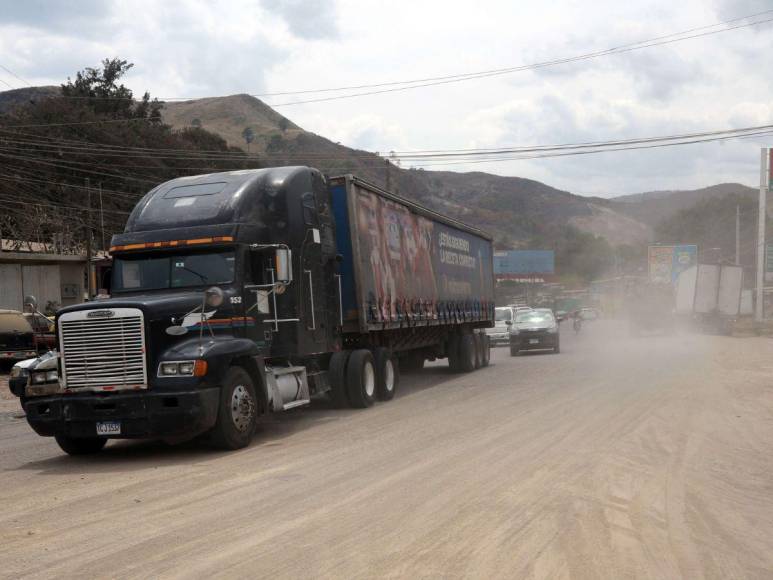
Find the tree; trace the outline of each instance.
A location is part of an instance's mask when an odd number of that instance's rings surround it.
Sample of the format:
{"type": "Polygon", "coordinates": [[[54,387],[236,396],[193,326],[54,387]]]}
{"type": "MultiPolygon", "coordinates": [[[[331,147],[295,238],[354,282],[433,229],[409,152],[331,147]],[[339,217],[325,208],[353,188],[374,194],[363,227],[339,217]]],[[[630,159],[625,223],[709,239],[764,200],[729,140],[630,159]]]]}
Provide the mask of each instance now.
{"type": "Polygon", "coordinates": [[[196,128],[200,128],[202,127],[202,123],[200,119],[198,118],[194,118],[191,122],[191,126],[196,128]]]}
{"type": "Polygon", "coordinates": [[[245,127],[242,133],[242,137],[244,138],[247,145],[247,150],[249,154],[250,145],[254,140],[255,135],[253,129],[250,127],[245,127]]]}
{"type": "Polygon", "coordinates": [[[289,122],[287,118],[283,117],[281,117],[278,123],[278,125],[283,134],[284,133],[285,133],[289,127],[289,122]]]}
{"type": "Polygon", "coordinates": [[[83,103],[98,114],[106,114],[116,118],[128,118],[145,119],[155,123],[161,123],[160,110],[162,106],[157,99],[150,100],[150,95],[146,91],[140,101],[135,101],[132,91],[124,85],[117,82],[135,65],[125,60],[115,58],[102,60],[102,69],[88,67],[76,73],[74,82],[68,77],[67,83],[60,86],[63,96],[80,98],[83,103]]]}

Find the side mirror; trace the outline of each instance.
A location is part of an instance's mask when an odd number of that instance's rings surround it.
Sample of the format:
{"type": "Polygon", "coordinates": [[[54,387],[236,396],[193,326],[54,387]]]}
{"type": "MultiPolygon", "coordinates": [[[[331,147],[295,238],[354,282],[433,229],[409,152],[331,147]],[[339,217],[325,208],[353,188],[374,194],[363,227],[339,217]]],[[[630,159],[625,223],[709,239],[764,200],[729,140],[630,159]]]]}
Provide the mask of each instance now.
{"type": "Polygon", "coordinates": [[[511,326],[512,325],[512,321],[508,320],[506,320],[505,323],[507,326],[511,326]]]}
{"type": "Polygon", "coordinates": [[[292,282],[292,251],[288,248],[277,248],[275,254],[275,282],[286,286],[292,282]]]}

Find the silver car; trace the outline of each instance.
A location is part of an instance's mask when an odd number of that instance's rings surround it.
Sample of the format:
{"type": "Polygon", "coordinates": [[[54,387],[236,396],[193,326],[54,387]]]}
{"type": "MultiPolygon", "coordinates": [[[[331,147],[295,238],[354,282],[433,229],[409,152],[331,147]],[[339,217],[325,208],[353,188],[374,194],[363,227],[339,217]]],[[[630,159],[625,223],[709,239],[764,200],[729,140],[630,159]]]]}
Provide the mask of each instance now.
{"type": "Polygon", "coordinates": [[[487,328],[486,333],[492,346],[509,344],[509,330],[514,318],[515,313],[513,308],[509,306],[497,307],[495,310],[495,326],[492,328],[487,328]]]}

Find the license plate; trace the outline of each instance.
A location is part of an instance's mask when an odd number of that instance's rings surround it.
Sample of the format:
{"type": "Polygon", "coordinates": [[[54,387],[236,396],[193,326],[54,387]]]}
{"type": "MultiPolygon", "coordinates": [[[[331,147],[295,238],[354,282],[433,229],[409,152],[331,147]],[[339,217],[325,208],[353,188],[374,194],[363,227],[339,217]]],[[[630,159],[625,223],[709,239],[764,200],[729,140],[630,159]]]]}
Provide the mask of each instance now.
{"type": "Polygon", "coordinates": [[[539,339],[530,339],[529,342],[529,344],[539,344],[539,339]]]}
{"type": "Polygon", "coordinates": [[[118,421],[107,421],[103,422],[96,422],[96,429],[97,435],[116,435],[121,433],[121,423],[118,421]]]}

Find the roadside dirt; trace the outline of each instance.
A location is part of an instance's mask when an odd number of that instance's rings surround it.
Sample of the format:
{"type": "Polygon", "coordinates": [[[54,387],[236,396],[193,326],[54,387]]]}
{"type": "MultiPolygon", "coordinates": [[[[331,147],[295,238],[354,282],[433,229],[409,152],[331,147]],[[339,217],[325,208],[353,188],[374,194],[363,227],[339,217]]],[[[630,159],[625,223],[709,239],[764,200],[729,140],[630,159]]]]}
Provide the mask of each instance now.
{"type": "Polygon", "coordinates": [[[736,338],[693,335],[632,339],[605,321],[586,325],[579,336],[563,333],[562,354],[509,357],[506,348],[496,349],[492,366],[468,375],[453,375],[440,363],[405,378],[397,399],[365,411],[336,411],[321,403],[266,423],[249,448],[230,455],[189,444],[172,448],[158,443],[116,442],[91,459],[73,459],[62,454],[52,440],[36,437],[21,419],[0,421],[0,513],[1,577],[275,577],[590,578],[773,578],[773,340],[765,338],[736,338]]]}

